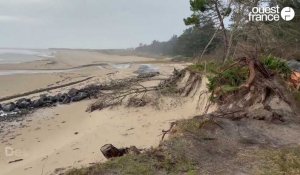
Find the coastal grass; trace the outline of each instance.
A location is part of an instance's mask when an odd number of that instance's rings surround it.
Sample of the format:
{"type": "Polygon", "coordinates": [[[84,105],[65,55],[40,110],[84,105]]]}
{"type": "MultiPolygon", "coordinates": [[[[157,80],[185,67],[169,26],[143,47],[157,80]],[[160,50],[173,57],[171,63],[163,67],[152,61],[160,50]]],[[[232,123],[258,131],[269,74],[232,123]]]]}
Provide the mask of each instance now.
{"type": "Polygon", "coordinates": [[[126,155],[122,157],[114,158],[104,163],[100,163],[96,165],[90,167],[77,169],[72,169],[65,174],[70,175],[93,175],[106,174],[129,175],[139,175],[143,174],[147,175],[166,174],[180,174],[184,173],[192,175],[197,174],[194,164],[188,160],[183,158],[179,155],[182,151],[184,147],[184,143],[178,143],[182,140],[177,141],[173,140],[171,141],[174,146],[171,152],[177,155],[171,155],[179,159],[171,159],[171,156],[164,152],[162,153],[156,150],[145,153],[138,155],[126,155]]]}
{"type": "MultiPolygon", "coordinates": [[[[124,155],[126,156],[111,159],[104,163],[100,163],[89,167],[76,169],[72,169],[65,173],[68,175],[97,175],[106,174],[129,175],[139,175],[143,174],[147,175],[168,174],[173,175],[182,174],[191,175],[195,175],[199,174],[196,162],[187,154],[191,145],[190,140],[185,138],[185,137],[177,135],[161,143],[162,147],[166,148],[168,149],[161,149],[161,147],[149,150],[145,152],[138,155],[124,155]]],[[[194,133],[199,132],[199,125],[202,125],[196,120],[183,120],[178,122],[178,126],[179,132],[188,132],[187,128],[194,133]]]]}
{"type": "Polygon", "coordinates": [[[110,160],[106,162],[106,163],[94,165],[94,166],[86,168],[76,169],[71,170],[65,174],[72,175],[85,175],[90,174],[88,175],[105,174],[131,174],[135,175],[142,174],[155,174],[157,161],[156,161],[152,158],[147,156],[147,155],[128,155],[110,160]]]}
{"type": "Polygon", "coordinates": [[[153,149],[147,150],[146,152],[136,155],[124,155],[126,156],[111,159],[104,163],[99,163],[90,167],[69,170],[66,174],[69,175],[97,175],[106,174],[129,175],[139,175],[143,174],[148,175],[166,174],[175,175],[182,174],[191,175],[195,175],[199,174],[199,158],[201,159],[200,153],[201,155],[200,149],[196,146],[199,140],[195,138],[201,137],[205,137],[205,134],[200,131],[205,127],[212,124],[214,125],[213,121],[209,120],[199,120],[197,117],[192,119],[178,121],[176,125],[176,132],[171,134],[168,140],[161,142],[160,147],[153,149]],[[191,134],[195,137],[188,137],[185,135],[191,135],[191,134]]]}
{"type": "Polygon", "coordinates": [[[218,64],[214,62],[201,62],[203,63],[199,63],[188,66],[187,69],[188,70],[195,73],[202,73],[213,74],[217,74],[217,72],[218,74],[220,67],[221,69],[220,64],[218,64]]]}
{"type": "Polygon", "coordinates": [[[219,127],[216,122],[212,120],[204,119],[199,116],[192,119],[178,121],[174,131],[171,135],[168,140],[162,142],[160,147],[152,149],[138,155],[124,155],[126,156],[111,159],[104,163],[99,163],[90,167],[69,170],[66,175],[100,175],[104,174],[129,175],[161,175],[165,174],[176,175],[194,175],[206,173],[209,174],[215,174],[216,172],[225,173],[234,172],[235,168],[251,174],[264,175],[296,175],[300,174],[300,147],[292,147],[276,148],[266,147],[258,150],[251,147],[244,147],[240,150],[230,146],[231,144],[224,139],[224,143],[220,137],[210,138],[207,132],[215,127],[219,127]],[[224,156],[228,158],[228,162],[224,164],[222,163],[224,156]],[[240,152],[240,154],[236,154],[233,152],[240,152]],[[208,164],[208,167],[203,166],[208,164]]]}
{"type": "Polygon", "coordinates": [[[292,148],[287,148],[275,149],[261,150],[254,154],[258,155],[257,156],[257,159],[261,159],[261,163],[258,166],[256,174],[263,175],[299,175],[300,173],[300,147],[296,147],[292,148]]]}

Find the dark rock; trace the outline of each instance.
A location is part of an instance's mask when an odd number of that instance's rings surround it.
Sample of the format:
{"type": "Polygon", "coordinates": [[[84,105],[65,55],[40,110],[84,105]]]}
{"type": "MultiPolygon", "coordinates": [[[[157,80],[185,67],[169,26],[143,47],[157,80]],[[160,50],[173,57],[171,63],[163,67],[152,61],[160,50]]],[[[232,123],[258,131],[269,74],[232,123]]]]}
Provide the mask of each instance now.
{"type": "Polygon", "coordinates": [[[69,94],[63,93],[65,94],[61,94],[59,97],[58,102],[61,104],[66,104],[70,103],[71,100],[69,96],[67,95],[69,94]]]}
{"type": "Polygon", "coordinates": [[[52,97],[57,100],[58,103],[60,98],[61,98],[62,94],[60,93],[59,93],[54,96],[52,97]]]}
{"type": "Polygon", "coordinates": [[[89,99],[91,97],[96,97],[102,87],[98,85],[91,85],[87,86],[82,89],[81,88],[81,92],[85,92],[89,95],[89,99]]]}
{"type": "Polygon", "coordinates": [[[69,97],[73,97],[77,95],[79,92],[80,91],[74,88],[73,87],[70,91],[69,89],[68,95],[69,97]]]}
{"type": "Polygon", "coordinates": [[[40,101],[41,100],[45,103],[51,103],[51,98],[49,96],[45,95],[41,95],[40,97],[40,101]]]}
{"type": "Polygon", "coordinates": [[[39,101],[40,99],[41,106],[44,106],[42,107],[47,106],[52,106],[53,103],[50,96],[45,95],[41,95],[39,101]]]}
{"type": "Polygon", "coordinates": [[[53,103],[51,100],[51,98],[45,95],[41,95],[39,99],[33,101],[32,103],[32,107],[35,108],[43,107],[47,106],[51,106],[53,103]]]}
{"type": "Polygon", "coordinates": [[[36,108],[49,107],[51,107],[57,105],[57,103],[63,104],[67,104],[71,102],[75,102],[80,101],[87,98],[91,98],[91,96],[96,97],[101,89],[101,85],[90,85],[78,90],[74,88],[69,90],[68,93],[58,94],[53,96],[49,96],[46,94],[40,95],[39,99],[32,100],[28,98],[22,98],[18,100],[13,103],[9,103],[0,105],[1,118],[0,121],[12,118],[11,116],[17,116],[17,117],[28,113],[36,108]]]}
{"type": "Polygon", "coordinates": [[[74,102],[80,101],[90,96],[89,95],[89,94],[85,92],[80,92],[75,96],[71,97],[71,101],[74,102]]]}
{"type": "Polygon", "coordinates": [[[123,156],[126,152],[126,149],[118,149],[111,144],[107,144],[103,146],[102,146],[100,150],[101,150],[102,154],[108,159],[115,157],[119,157],[123,156]]]}
{"type": "Polygon", "coordinates": [[[59,99],[59,98],[56,97],[58,96],[49,96],[50,99],[52,103],[57,103],[59,99]]]}
{"type": "Polygon", "coordinates": [[[157,72],[152,72],[148,73],[142,73],[137,76],[139,78],[151,78],[159,75],[161,73],[157,72]]]}
{"type": "Polygon", "coordinates": [[[32,107],[34,108],[38,108],[43,106],[44,104],[42,100],[38,99],[36,101],[35,99],[32,103],[32,107]]]}
{"type": "Polygon", "coordinates": [[[31,103],[31,99],[22,98],[22,99],[17,100],[16,105],[18,108],[23,109],[30,108],[32,101],[31,103]]]}
{"type": "Polygon", "coordinates": [[[12,103],[3,104],[2,106],[2,110],[5,112],[9,112],[13,111],[16,107],[15,103],[11,102],[12,103]]]}

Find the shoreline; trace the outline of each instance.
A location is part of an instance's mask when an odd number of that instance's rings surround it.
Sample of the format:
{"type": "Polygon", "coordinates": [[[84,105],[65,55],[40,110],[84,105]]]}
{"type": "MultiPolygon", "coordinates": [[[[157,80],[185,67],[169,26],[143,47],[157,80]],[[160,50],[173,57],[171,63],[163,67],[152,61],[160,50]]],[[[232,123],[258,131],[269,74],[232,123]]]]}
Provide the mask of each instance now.
{"type": "Polygon", "coordinates": [[[47,88],[50,86],[57,86],[86,77],[96,76],[95,81],[99,81],[106,80],[108,76],[106,74],[110,75],[120,72],[115,76],[121,78],[125,76],[131,76],[135,75],[133,72],[142,64],[150,64],[164,68],[172,66],[181,68],[186,63],[174,62],[169,62],[166,60],[159,60],[151,58],[145,58],[133,56],[122,56],[106,55],[98,52],[74,51],[69,52],[67,51],[57,51],[58,57],[50,61],[55,63],[50,65],[48,60],[18,64],[0,65],[0,82],[4,82],[0,87],[0,97],[10,96],[31,91],[34,89],[47,88]],[[121,67],[126,64],[130,64],[124,68],[121,67]],[[125,75],[121,75],[122,72],[125,75]]]}
{"type": "Polygon", "coordinates": [[[76,71],[84,68],[95,67],[103,66],[104,67],[112,66],[113,67],[121,65],[133,65],[152,64],[183,64],[179,62],[175,62],[157,61],[145,61],[143,62],[133,62],[119,63],[113,64],[115,63],[99,63],[84,65],[75,67],[60,69],[54,69],[56,68],[50,69],[14,69],[0,70],[0,76],[6,75],[23,74],[35,74],[35,72],[38,73],[47,73],[48,70],[48,72],[53,73],[59,73],[65,71],[76,71]],[[9,72],[15,72],[17,73],[13,73],[9,74],[9,72]],[[49,72],[51,71],[53,71],[53,72],[49,72]],[[39,71],[41,72],[36,72],[39,71]],[[44,71],[46,72],[43,72],[44,71]],[[19,72],[21,73],[18,73],[19,72]]]}
{"type": "MultiPolygon", "coordinates": [[[[179,103],[179,101],[173,102],[168,99],[162,103],[162,108],[158,109],[154,106],[148,106],[140,108],[129,108],[120,106],[115,108],[90,113],[86,112],[87,106],[95,100],[86,99],[78,102],[64,105],[58,104],[57,106],[48,108],[40,108],[27,115],[20,120],[12,122],[0,122],[0,136],[1,140],[0,151],[0,168],[4,175],[12,175],[41,174],[42,170],[46,175],[52,173],[58,168],[67,168],[71,166],[79,167],[106,160],[102,155],[99,150],[102,145],[109,143],[119,146],[126,146],[135,145],[141,148],[148,148],[158,145],[161,138],[160,135],[162,130],[168,128],[170,122],[181,119],[187,118],[196,113],[191,104],[186,104],[184,108],[179,106],[175,108],[172,107],[173,103],[179,103]],[[11,148],[15,154],[7,156],[4,149],[11,148]],[[22,161],[11,163],[9,162],[22,158],[22,161]]],[[[29,92],[33,89],[41,89],[46,88],[47,91],[40,92],[36,94],[28,94],[27,98],[38,98],[43,94],[54,95],[59,93],[66,92],[73,88],[79,89],[90,84],[100,84],[118,79],[124,79],[137,76],[136,72],[141,64],[149,63],[160,71],[160,75],[154,79],[165,79],[173,72],[174,68],[179,69],[183,69],[187,63],[175,63],[149,58],[137,58],[137,57],[105,55],[101,53],[92,56],[91,60],[87,59],[80,62],[75,62],[82,58],[91,56],[91,53],[81,52],[82,53],[75,52],[67,53],[65,58],[61,52],[61,61],[47,66],[47,62],[40,61],[12,66],[10,68],[52,69],[69,69],[72,67],[82,67],[73,71],[44,74],[41,73],[33,74],[8,75],[0,76],[0,82],[4,82],[0,88],[0,97],[2,97],[29,92]],[[130,66],[121,67],[113,66],[115,64],[130,64],[130,66]],[[67,86],[63,86],[73,82],[79,81],[84,79],[88,80],[67,86]],[[98,68],[97,65],[103,65],[106,61],[105,68],[98,68]],[[72,55],[77,59],[72,59],[72,55]]],[[[155,86],[161,81],[157,80],[149,80],[143,82],[143,86],[155,86]]]]}
{"type": "Polygon", "coordinates": [[[136,56],[129,56],[109,55],[94,51],[67,50],[57,50],[55,56],[56,57],[51,58],[20,63],[14,64],[0,64],[0,70],[44,70],[67,69],[78,68],[88,66],[98,65],[112,63],[112,64],[123,63],[132,63],[153,61],[157,61],[157,59],[153,58],[140,57],[136,56]]]}

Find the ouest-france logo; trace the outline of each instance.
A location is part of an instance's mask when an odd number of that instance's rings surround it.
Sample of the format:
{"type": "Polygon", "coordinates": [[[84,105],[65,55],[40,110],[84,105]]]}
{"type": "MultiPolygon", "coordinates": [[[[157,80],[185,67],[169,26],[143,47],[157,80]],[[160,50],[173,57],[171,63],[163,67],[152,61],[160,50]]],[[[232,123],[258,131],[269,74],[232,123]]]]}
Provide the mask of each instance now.
{"type": "Polygon", "coordinates": [[[287,21],[291,21],[295,16],[295,11],[290,7],[285,7],[280,10],[280,7],[278,6],[274,6],[276,7],[253,7],[250,13],[249,14],[249,21],[278,21],[280,20],[280,16],[283,20],[287,21]]]}

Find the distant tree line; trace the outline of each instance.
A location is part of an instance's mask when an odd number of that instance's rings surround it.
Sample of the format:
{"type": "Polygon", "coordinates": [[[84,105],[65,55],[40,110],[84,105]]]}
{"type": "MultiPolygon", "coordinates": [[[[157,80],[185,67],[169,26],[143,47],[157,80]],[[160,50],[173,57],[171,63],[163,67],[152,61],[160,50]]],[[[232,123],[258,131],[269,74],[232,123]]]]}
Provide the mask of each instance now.
{"type": "MultiPolygon", "coordinates": [[[[174,35],[169,41],[162,42],[155,40],[149,45],[144,44],[140,44],[134,51],[139,52],[150,54],[173,56],[180,55],[186,57],[194,57],[200,54],[204,49],[211,38],[215,30],[216,30],[212,22],[207,22],[201,26],[197,26],[191,27],[185,30],[181,36],[174,35]]],[[[221,41],[220,36],[213,39],[212,45],[211,43],[206,52],[208,53],[212,52],[218,45],[221,41]]]]}

